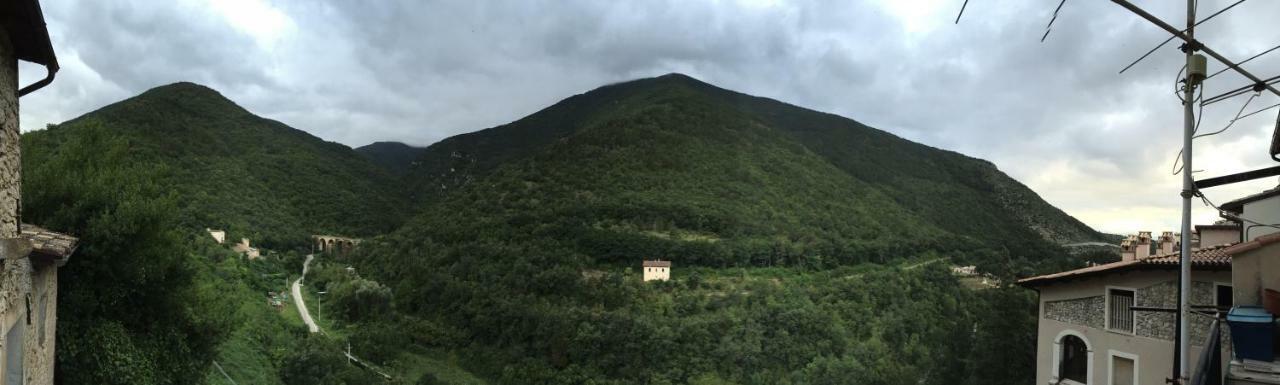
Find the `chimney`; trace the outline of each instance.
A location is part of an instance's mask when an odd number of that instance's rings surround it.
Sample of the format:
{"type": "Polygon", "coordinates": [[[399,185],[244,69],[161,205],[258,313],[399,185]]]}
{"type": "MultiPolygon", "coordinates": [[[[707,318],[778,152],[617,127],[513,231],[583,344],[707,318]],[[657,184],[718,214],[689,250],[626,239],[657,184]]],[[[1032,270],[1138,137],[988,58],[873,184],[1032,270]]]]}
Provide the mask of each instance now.
{"type": "Polygon", "coordinates": [[[1135,241],[1132,235],[1125,239],[1121,243],[1121,260],[1126,261],[1133,260],[1135,256],[1135,247],[1134,245],[1135,241]]]}
{"type": "Polygon", "coordinates": [[[1135,246],[1135,259],[1143,259],[1150,256],[1152,236],[1150,231],[1140,231],[1135,246]]]}
{"type": "Polygon", "coordinates": [[[1175,244],[1175,240],[1173,232],[1169,231],[1164,231],[1160,237],[1159,242],[1159,248],[1158,255],[1169,255],[1174,252],[1175,244]]]}

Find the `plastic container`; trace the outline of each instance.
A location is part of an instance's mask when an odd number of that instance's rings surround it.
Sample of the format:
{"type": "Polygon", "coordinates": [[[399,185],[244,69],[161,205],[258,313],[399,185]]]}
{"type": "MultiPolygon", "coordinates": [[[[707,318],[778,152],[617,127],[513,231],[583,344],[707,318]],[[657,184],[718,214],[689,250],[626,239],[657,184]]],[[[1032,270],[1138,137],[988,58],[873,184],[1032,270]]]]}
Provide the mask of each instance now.
{"type": "Polygon", "coordinates": [[[1260,306],[1238,306],[1232,308],[1226,318],[1231,331],[1235,356],[1240,359],[1246,359],[1270,362],[1274,360],[1274,351],[1273,338],[1274,332],[1273,315],[1260,306]]]}

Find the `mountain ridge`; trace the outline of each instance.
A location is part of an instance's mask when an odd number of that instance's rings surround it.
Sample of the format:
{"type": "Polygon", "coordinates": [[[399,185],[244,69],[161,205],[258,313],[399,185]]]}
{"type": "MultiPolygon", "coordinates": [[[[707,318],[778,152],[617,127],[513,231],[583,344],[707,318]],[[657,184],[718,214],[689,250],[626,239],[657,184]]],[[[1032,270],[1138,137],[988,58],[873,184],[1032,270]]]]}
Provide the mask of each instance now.
{"type": "MultiPolygon", "coordinates": [[[[415,191],[437,191],[462,185],[510,160],[526,157],[572,135],[591,123],[586,114],[604,115],[630,95],[666,88],[682,87],[726,103],[756,122],[785,131],[807,148],[859,180],[878,185],[905,206],[936,221],[946,222],[961,214],[955,210],[965,205],[927,201],[930,195],[937,195],[926,184],[945,184],[945,193],[967,195],[956,200],[986,202],[985,206],[1000,216],[979,215],[980,223],[1008,233],[999,223],[1013,218],[1052,242],[1060,244],[1105,239],[1101,234],[1040,198],[1038,194],[1002,172],[991,162],[952,151],[917,143],[838,115],[810,110],[773,99],[748,95],[714,86],[682,74],[667,75],[611,84],[580,94],[574,95],[514,122],[448,138],[427,147],[409,173],[415,191]],[[998,191],[1004,195],[998,200],[987,201],[979,195],[998,191]],[[917,162],[924,166],[906,167],[917,162]]],[[[946,226],[950,231],[978,236],[981,230],[966,228],[966,224],[955,223],[946,226]]]]}
{"type": "Polygon", "coordinates": [[[398,226],[404,202],[393,176],[348,147],[322,139],[274,120],[259,117],[209,87],[189,82],[179,82],[153,88],[137,95],[105,106],[45,130],[23,134],[25,156],[36,162],[46,156],[58,156],[58,147],[87,135],[89,131],[99,132],[105,140],[127,148],[128,155],[123,161],[163,171],[162,180],[178,195],[185,225],[193,229],[228,228],[234,235],[276,243],[303,244],[312,233],[336,233],[360,236],[380,234],[398,226]]]}

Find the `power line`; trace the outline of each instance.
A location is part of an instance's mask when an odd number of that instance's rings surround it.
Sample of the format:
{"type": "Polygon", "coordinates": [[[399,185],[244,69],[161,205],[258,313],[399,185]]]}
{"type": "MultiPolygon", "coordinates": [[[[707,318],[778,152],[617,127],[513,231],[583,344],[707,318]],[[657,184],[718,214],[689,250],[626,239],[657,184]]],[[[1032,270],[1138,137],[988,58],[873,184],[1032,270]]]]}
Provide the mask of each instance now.
{"type": "MultiPolygon", "coordinates": [[[[1157,50],[1177,37],[1178,36],[1170,36],[1169,38],[1162,42],[1134,61],[1118,72],[1122,74],[1127,70],[1146,58],[1157,50]]],[[[1202,20],[1193,24],[1196,26],[1208,21],[1230,9],[1244,2],[1246,0],[1238,0],[1238,1],[1214,13],[1202,20]]],[[[1181,32],[1187,32],[1184,28],[1181,32]]]]}
{"type": "Polygon", "coordinates": [[[960,19],[963,14],[969,0],[965,0],[956,18],[954,23],[957,24],[960,20],[960,19]]]}
{"type": "Polygon", "coordinates": [[[1204,134],[1200,134],[1193,136],[1193,139],[1215,135],[1224,132],[1233,126],[1234,123],[1239,120],[1243,117],[1241,115],[1250,103],[1260,95],[1259,93],[1256,93],[1246,100],[1246,101],[1237,112],[1236,116],[1231,119],[1226,126],[1219,130],[1209,133],[1204,134]]]}
{"type": "Polygon", "coordinates": [[[1255,83],[1243,86],[1203,100],[1201,104],[1208,105],[1246,93],[1251,90],[1260,91],[1262,86],[1280,83],[1280,75],[1278,75],[1255,83]]]}
{"type": "Polygon", "coordinates": [[[1237,119],[1243,119],[1248,117],[1276,107],[1280,106],[1280,102],[1272,105],[1241,116],[1237,119]]]}
{"type": "Polygon", "coordinates": [[[1044,34],[1040,40],[1043,43],[1051,31],[1051,27],[1054,22],[1057,18],[1061,9],[1064,5],[1067,0],[1061,0],[1061,1],[1055,10],[1051,19],[1045,27],[1046,29],[1044,34]]]}

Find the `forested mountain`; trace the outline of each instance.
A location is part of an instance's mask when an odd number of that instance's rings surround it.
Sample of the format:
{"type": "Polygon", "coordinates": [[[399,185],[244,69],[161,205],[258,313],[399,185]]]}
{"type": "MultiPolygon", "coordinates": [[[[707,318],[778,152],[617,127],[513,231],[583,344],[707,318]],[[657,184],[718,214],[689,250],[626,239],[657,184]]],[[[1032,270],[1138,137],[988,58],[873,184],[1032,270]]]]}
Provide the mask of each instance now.
{"type": "Polygon", "coordinates": [[[377,142],[356,148],[355,151],[359,153],[386,170],[390,173],[397,176],[401,176],[407,173],[410,169],[412,164],[423,152],[425,148],[412,146],[399,142],[377,142]]]}
{"type": "Polygon", "coordinates": [[[400,225],[405,200],[390,174],[344,145],[325,141],[281,123],[255,116],[211,89],[193,83],[177,83],[156,88],[47,129],[23,135],[24,159],[36,165],[61,155],[60,147],[92,135],[109,142],[105,152],[118,145],[125,154],[120,161],[158,171],[161,185],[173,192],[182,215],[182,225],[188,228],[226,228],[237,238],[242,235],[268,245],[301,243],[313,233],[332,233],[364,236],[383,233],[400,225]]]}
{"type": "MultiPolygon", "coordinates": [[[[563,203],[605,216],[599,221],[617,220],[642,231],[703,233],[714,238],[740,238],[744,235],[791,237],[787,243],[818,247],[823,242],[855,242],[872,249],[907,247],[936,241],[944,244],[975,243],[1000,247],[1022,247],[1035,238],[1060,243],[1102,240],[1104,236],[1042,200],[1039,196],[986,161],[915,143],[842,117],[718,88],[678,73],[612,85],[569,98],[516,122],[443,140],[427,148],[410,173],[417,200],[483,181],[488,185],[468,194],[515,195],[538,200],[541,209],[563,203]],[[617,204],[630,205],[658,221],[618,212],[617,204]],[[574,194],[595,193],[585,198],[574,194]]],[[[840,245],[826,244],[815,253],[841,256],[840,245]]]]}
{"type": "Polygon", "coordinates": [[[192,383],[207,376],[216,357],[245,384],[381,384],[383,378],[347,364],[339,346],[396,375],[391,383],[612,384],[993,384],[1030,382],[1036,308],[1032,293],[1014,287],[967,287],[948,266],[974,264],[997,279],[1081,265],[1056,243],[1102,238],[987,162],[908,141],[840,117],[724,90],[678,74],[606,86],[571,98],[511,124],[453,137],[422,150],[385,142],[354,150],[253,115],[206,87],[182,82],[157,88],[46,130],[24,134],[24,219],[81,237],[83,245],[62,277],[59,325],[58,377],[74,383],[192,383]],[[302,295],[324,291],[327,334],[307,334],[282,310],[262,303],[265,291],[281,291],[307,252],[306,236],[317,232],[365,237],[352,257],[319,256],[302,295]],[[223,227],[277,250],[256,261],[243,260],[200,233],[204,227],[223,227]],[[640,282],[639,262],[659,258],[674,262],[673,282],[640,282]]]}
{"type": "MultiPolygon", "coordinates": [[[[1028,381],[1034,330],[1034,300],[1020,289],[965,290],[944,266],[970,263],[1001,279],[1081,265],[1056,243],[1102,239],[1101,235],[1046,202],[988,162],[917,144],[841,117],[721,89],[685,76],[675,74],[607,86],[570,98],[510,124],[454,137],[428,147],[406,177],[420,213],[395,232],[363,244],[354,260],[363,276],[390,285],[395,311],[408,317],[385,330],[427,330],[433,333],[378,339],[392,346],[426,344],[466,356],[468,369],[501,383],[733,383],[752,384],[899,383],[903,384],[1022,383],[1028,381]],[[643,259],[667,259],[675,264],[675,283],[641,283],[637,273],[643,259]]],[[[365,316],[352,321],[380,324],[385,316],[365,316]]]]}

